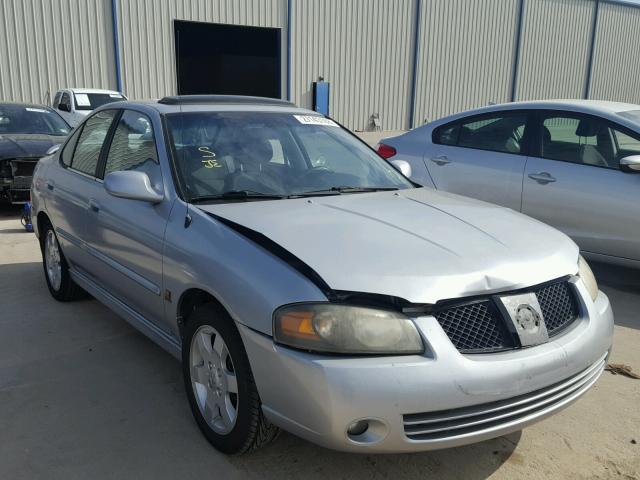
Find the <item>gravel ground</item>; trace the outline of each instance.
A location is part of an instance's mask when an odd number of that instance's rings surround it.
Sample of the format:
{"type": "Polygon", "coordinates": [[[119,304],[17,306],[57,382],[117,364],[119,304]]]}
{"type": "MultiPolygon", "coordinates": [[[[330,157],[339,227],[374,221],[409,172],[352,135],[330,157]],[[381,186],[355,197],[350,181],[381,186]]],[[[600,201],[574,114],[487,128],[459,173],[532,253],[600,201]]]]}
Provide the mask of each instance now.
{"type": "MultiPolygon", "coordinates": [[[[271,446],[244,457],[227,457],[214,451],[201,436],[189,412],[178,362],[93,299],[69,304],[56,303],[48,294],[43,275],[40,255],[34,235],[23,232],[18,219],[18,209],[0,209],[0,479],[101,479],[228,478],[437,479],[609,478],[640,479],[640,381],[605,372],[595,387],[578,402],[557,415],[519,433],[470,446],[441,451],[407,455],[353,455],[325,450],[285,433],[271,446]]],[[[640,273],[595,265],[602,289],[610,296],[616,316],[615,344],[611,362],[627,364],[640,373],[640,273]]]]}

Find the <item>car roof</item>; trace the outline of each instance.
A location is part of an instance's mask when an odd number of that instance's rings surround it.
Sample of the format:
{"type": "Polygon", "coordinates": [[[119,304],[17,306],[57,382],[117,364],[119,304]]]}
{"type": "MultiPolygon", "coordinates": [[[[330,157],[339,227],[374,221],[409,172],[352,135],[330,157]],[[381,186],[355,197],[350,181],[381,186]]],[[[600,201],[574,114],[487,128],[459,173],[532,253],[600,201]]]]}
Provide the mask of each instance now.
{"type": "Polygon", "coordinates": [[[115,94],[122,95],[122,93],[117,91],[111,90],[102,89],[88,88],[66,88],[60,90],[68,90],[74,93],[83,93],[88,94],[92,93],[111,94],[115,94]]]}
{"type": "MultiPolygon", "coordinates": [[[[228,111],[276,112],[309,115],[322,115],[317,112],[299,107],[292,103],[283,100],[261,97],[212,95],[208,96],[195,96],[167,97],[156,100],[118,102],[117,108],[132,108],[139,107],[154,110],[161,114],[181,112],[228,111]]],[[[109,107],[114,108],[112,103],[99,108],[109,107]]]]}
{"type": "Polygon", "coordinates": [[[535,108],[560,107],[572,107],[576,109],[605,112],[612,114],[632,110],[640,110],[640,105],[635,104],[611,101],[599,100],[571,99],[552,99],[550,100],[524,101],[514,102],[511,104],[520,108],[527,107],[535,108]]]}
{"type": "Polygon", "coordinates": [[[39,109],[52,110],[50,107],[45,105],[32,103],[12,102],[0,102],[0,107],[10,106],[15,107],[34,108],[39,109]]]}
{"type": "Polygon", "coordinates": [[[574,112],[590,114],[613,120],[635,129],[638,129],[638,124],[629,119],[622,116],[620,114],[627,111],[640,110],[640,105],[628,103],[597,100],[567,99],[552,99],[550,100],[520,101],[490,105],[457,113],[452,115],[440,118],[426,124],[434,127],[452,121],[470,116],[486,113],[509,110],[540,109],[563,110],[574,112]]]}

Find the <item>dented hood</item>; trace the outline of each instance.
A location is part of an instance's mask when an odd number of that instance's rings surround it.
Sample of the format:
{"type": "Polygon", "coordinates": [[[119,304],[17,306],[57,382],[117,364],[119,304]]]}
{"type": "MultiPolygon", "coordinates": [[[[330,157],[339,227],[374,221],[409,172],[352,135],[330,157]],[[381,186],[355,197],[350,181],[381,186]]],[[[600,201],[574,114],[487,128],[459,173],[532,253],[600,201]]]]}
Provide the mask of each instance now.
{"type": "Polygon", "coordinates": [[[512,210],[459,196],[426,188],[391,192],[362,193],[300,199],[200,205],[203,210],[264,235],[315,270],[332,289],[390,295],[416,303],[434,303],[441,300],[527,287],[577,272],[578,248],[567,236],[552,228],[512,210]]]}

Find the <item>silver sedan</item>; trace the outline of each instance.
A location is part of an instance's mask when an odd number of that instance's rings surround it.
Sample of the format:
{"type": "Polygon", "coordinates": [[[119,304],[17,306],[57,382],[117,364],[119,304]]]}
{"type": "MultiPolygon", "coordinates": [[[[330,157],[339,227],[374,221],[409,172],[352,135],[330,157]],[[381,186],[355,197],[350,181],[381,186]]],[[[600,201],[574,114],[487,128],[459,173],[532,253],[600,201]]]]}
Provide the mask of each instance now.
{"type": "Polygon", "coordinates": [[[398,137],[386,139],[378,147],[381,154],[392,161],[401,161],[407,173],[421,184],[487,201],[520,211],[555,227],[567,234],[579,245],[585,257],[640,268],[640,105],[584,100],[557,101],[519,102],[492,106],[465,112],[437,120],[398,137]]]}
{"type": "Polygon", "coordinates": [[[613,313],[576,245],[564,234],[508,209],[427,188],[418,188],[362,142],[327,117],[272,99],[224,97],[169,97],[155,103],[119,103],[101,107],[81,123],[59,151],[39,161],[32,188],[35,231],[41,242],[46,283],[54,299],[67,302],[89,292],[182,361],[186,392],[196,422],[208,440],[223,453],[241,453],[271,442],[280,427],[326,447],[357,452],[408,452],[461,445],[513,432],[555,413],[583,395],[601,375],[612,343],[613,313]]]}

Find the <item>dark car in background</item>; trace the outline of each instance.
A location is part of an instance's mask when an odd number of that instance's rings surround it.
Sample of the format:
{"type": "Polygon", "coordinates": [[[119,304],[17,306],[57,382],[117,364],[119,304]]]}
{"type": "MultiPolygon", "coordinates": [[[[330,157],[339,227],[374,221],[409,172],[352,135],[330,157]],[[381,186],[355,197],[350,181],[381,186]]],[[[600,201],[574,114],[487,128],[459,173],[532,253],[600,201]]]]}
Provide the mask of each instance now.
{"type": "Polygon", "coordinates": [[[15,204],[24,203],[29,200],[29,194],[33,172],[37,161],[46,154],[51,147],[61,144],[72,128],[53,110],[44,106],[30,104],[8,103],[0,103],[0,203],[7,203],[15,204]]]}

